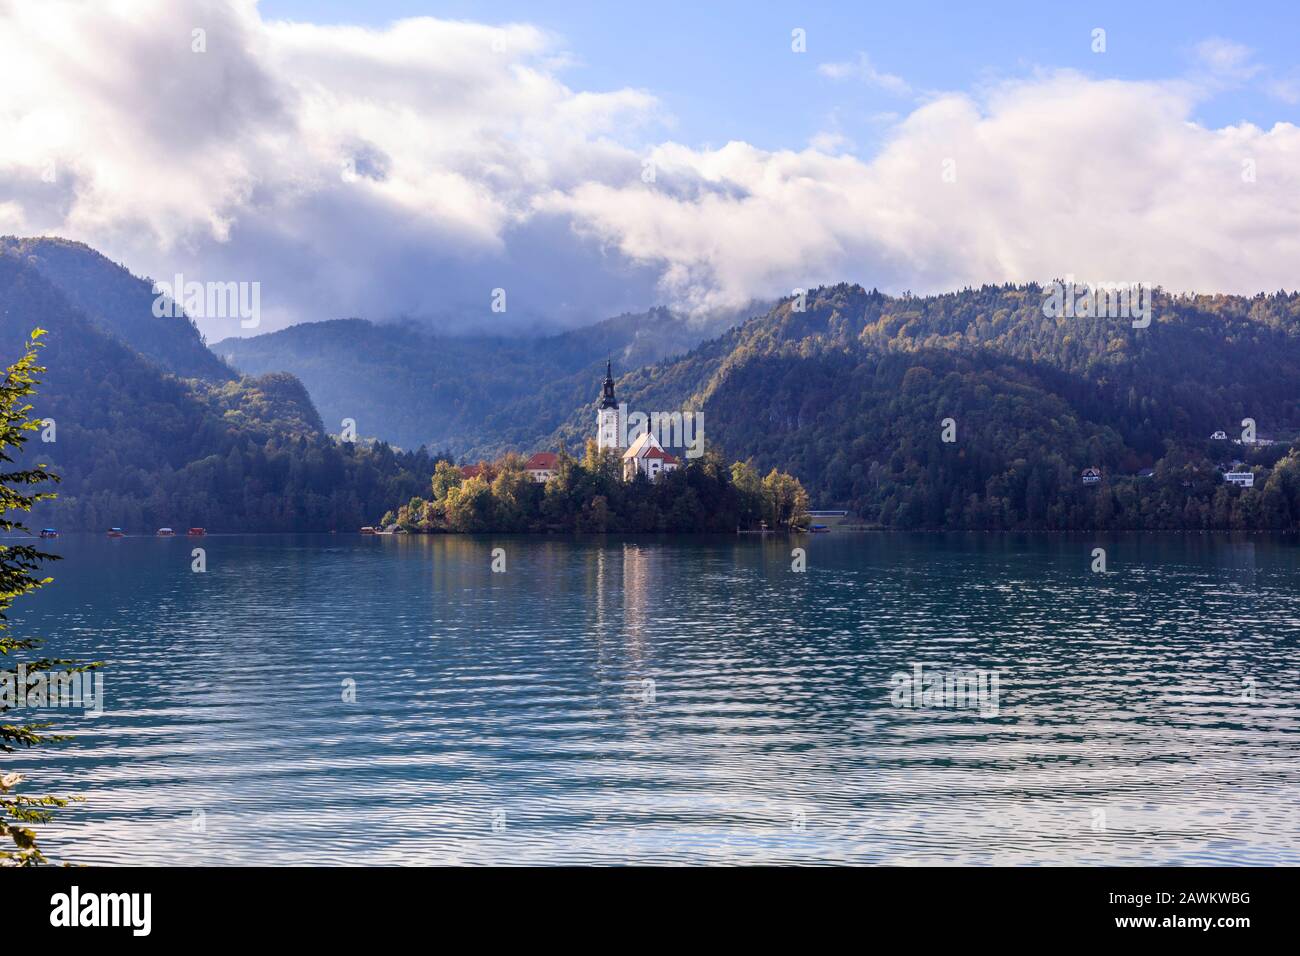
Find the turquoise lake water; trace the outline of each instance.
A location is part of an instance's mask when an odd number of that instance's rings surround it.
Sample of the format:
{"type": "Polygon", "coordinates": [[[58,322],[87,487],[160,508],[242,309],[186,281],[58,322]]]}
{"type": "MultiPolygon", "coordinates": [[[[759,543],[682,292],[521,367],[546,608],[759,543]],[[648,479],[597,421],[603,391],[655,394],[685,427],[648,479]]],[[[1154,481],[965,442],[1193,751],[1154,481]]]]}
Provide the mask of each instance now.
{"type": "Polygon", "coordinates": [[[0,756],[0,769],[27,773],[25,792],[81,793],[87,799],[41,830],[46,852],[62,861],[120,864],[775,863],[944,864],[1300,864],[1300,546],[1294,537],[1192,535],[1103,536],[834,534],[806,537],[633,538],[266,536],[59,538],[51,588],[14,606],[15,634],[46,636],[51,653],[105,661],[105,713],[53,712],[52,720],[77,740],[59,747],[0,756]],[[896,706],[897,678],[922,673],[997,675],[996,707],[896,706]],[[191,548],[206,549],[207,572],[191,571],[191,548]],[[1106,574],[1091,571],[1095,547],[1106,549],[1106,574]],[[792,548],[806,549],[806,572],[792,571],[792,548]],[[490,570],[497,547],[506,571],[490,570]]]}

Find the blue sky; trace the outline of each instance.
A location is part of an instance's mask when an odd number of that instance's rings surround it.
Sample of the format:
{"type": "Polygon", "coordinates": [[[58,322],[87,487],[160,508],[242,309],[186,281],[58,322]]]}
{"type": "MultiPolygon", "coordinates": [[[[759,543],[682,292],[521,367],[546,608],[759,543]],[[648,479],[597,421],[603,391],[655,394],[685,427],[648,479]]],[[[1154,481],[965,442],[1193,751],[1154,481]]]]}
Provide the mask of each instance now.
{"type": "Polygon", "coordinates": [[[421,0],[261,0],[263,17],[380,26],[404,17],[431,16],[496,24],[527,22],[556,33],[576,62],[560,74],[574,89],[598,91],[629,86],[646,89],[661,99],[676,121],[671,137],[694,147],[720,146],[736,138],[765,149],[799,148],[831,124],[844,131],[859,152],[871,153],[879,142],[885,114],[905,113],[910,103],[932,91],[971,91],[996,80],[1021,77],[1043,68],[1072,68],[1096,77],[1164,81],[1196,69],[1198,44],[1215,37],[1248,47],[1260,83],[1227,88],[1198,105],[1194,118],[1212,127],[1247,122],[1267,128],[1277,121],[1300,122],[1300,105],[1265,93],[1268,78],[1300,88],[1295,45],[1300,34],[1300,8],[1290,2],[1228,3],[1197,0],[1067,3],[1035,2],[958,3],[953,0],[893,2],[758,3],[661,0],[649,3],[563,2],[425,2],[421,0]],[[819,63],[852,61],[864,52],[877,70],[903,78],[914,93],[908,97],[860,83],[836,83],[817,73],[819,63]],[[790,54],[790,31],[797,26],[807,30],[807,54],[790,54]],[[1106,29],[1106,53],[1092,52],[1092,30],[1106,29]]]}

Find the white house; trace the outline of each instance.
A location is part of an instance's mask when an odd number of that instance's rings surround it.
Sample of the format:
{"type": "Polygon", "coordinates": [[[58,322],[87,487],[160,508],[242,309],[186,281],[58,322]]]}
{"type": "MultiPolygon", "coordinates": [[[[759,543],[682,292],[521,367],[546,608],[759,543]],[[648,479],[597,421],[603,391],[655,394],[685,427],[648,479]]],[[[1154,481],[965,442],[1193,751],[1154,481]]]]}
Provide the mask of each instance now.
{"type": "Polygon", "coordinates": [[[1089,467],[1082,470],[1081,479],[1083,484],[1095,484],[1100,482],[1102,477],[1100,469],[1093,467],[1089,467]]]}
{"type": "Polygon", "coordinates": [[[1225,481],[1241,487],[1253,487],[1254,479],[1254,474],[1250,472],[1228,472],[1223,475],[1225,481]]]}
{"type": "Polygon", "coordinates": [[[1222,430],[1215,430],[1210,437],[1211,440],[1226,440],[1228,435],[1222,430]]]}

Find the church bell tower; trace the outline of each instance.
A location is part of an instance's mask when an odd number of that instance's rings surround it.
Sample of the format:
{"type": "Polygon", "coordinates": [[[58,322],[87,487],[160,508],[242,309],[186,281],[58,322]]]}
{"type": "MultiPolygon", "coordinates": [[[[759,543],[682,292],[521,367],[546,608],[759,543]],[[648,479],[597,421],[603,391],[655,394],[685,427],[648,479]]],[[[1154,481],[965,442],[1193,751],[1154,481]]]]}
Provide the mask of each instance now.
{"type": "Polygon", "coordinates": [[[615,385],[612,375],[612,363],[607,361],[607,374],[603,384],[602,398],[597,413],[597,445],[600,450],[609,449],[617,451],[622,450],[625,431],[622,413],[615,394],[615,385]]]}

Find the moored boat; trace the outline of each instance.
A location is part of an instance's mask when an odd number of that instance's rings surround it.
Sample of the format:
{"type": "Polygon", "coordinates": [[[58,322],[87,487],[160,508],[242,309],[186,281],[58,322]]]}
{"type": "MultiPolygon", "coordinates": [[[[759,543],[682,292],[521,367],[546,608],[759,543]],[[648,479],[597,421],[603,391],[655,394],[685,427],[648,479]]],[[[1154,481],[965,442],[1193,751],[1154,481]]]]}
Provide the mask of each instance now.
{"type": "Polygon", "coordinates": [[[206,535],[206,530],[202,527],[190,527],[187,533],[188,536],[202,536],[206,535]]]}
{"type": "Polygon", "coordinates": [[[51,528],[43,528],[40,533],[40,538],[58,538],[58,530],[51,528]]]}
{"type": "Polygon", "coordinates": [[[376,529],[371,526],[363,526],[360,530],[360,534],[365,535],[373,535],[377,533],[376,529]]]}
{"type": "Polygon", "coordinates": [[[116,527],[108,529],[107,536],[111,538],[118,538],[125,537],[126,533],[123,529],[116,527]]]}
{"type": "Polygon", "coordinates": [[[175,533],[173,529],[169,527],[161,527],[156,531],[156,536],[161,537],[174,536],[175,533]]]}

